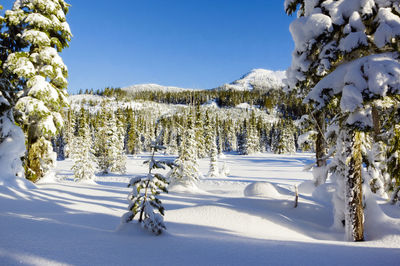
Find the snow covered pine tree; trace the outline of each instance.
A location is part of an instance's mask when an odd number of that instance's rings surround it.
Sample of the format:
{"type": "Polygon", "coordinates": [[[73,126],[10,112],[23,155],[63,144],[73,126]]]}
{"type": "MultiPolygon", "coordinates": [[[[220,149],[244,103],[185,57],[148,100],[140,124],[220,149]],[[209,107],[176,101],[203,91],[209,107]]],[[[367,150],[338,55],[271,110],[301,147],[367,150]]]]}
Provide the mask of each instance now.
{"type": "Polygon", "coordinates": [[[20,46],[9,55],[5,63],[5,69],[17,77],[22,91],[18,94],[19,98],[15,107],[15,120],[25,133],[27,151],[24,162],[26,178],[34,182],[45,176],[55,162],[56,158],[50,140],[64,124],[61,114],[62,108],[68,105],[66,96],[67,78],[67,69],[58,53],[67,46],[72,36],[66,18],[69,5],[62,0],[19,0],[14,3],[12,10],[6,11],[5,18],[7,27],[12,29],[17,42],[20,46]]]}
{"type": "Polygon", "coordinates": [[[129,205],[128,209],[129,211],[122,216],[122,223],[127,223],[133,220],[136,215],[139,214],[139,218],[138,222],[142,224],[144,228],[145,228],[157,235],[161,234],[163,230],[167,230],[163,220],[164,208],[158,197],[158,195],[162,192],[168,193],[167,186],[168,184],[166,178],[161,174],[151,172],[155,169],[165,169],[165,165],[166,165],[173,169],[174,163],[170,161],[161,161],[155,160],[155,153],[161,150],[165,150],[166,148],[157,144],[159,142],[157,141],[151,143],[152,153],[150,160],[143,162],[149,165],[149,171],[147,175],[132,178],[129,183],[128,187],[132,187],[132,191],[128,196],[129,205]]]}
{"type": "Polygon", "coordinates": [[[336,158],[337,166],[334,173],[337,179],[337,193],[344,194],[344,204],[338,200],[334,201],[336,220],[344,218],[347,239],[351,241],[360,241],[364,239],[363,228],[362,181],[362,165],[361,140],[363,135],[371,131],[374,127],[372,111],[377,101],[400,94],[400,68],[398,48],[400,32],[399,1],[351,0],[327,1],[317,1],[285,0],[285,8],[295,8],[300,5],[299,13],[300,17],[291,24],[291,32],[295,41],[296,50],[293,54],[291,77],[293,82],[307,80],[307,74],[313,73],[321,77],[317,84],[310,82],[312,88],[305,101],[312,103],[317,111],[327,109],[329,104],[336,102],[340,111],[337,115],[338,127],[339,132],[336,151],[336,158]]]}
{"type": "Polygon", "coordinates": [[[72,168],[74,172],[74,176],[76,180],[92,180],[94,177],[95,167],[94,169],[93,163],[95,159],[93,147],[93,141],[89,126],[87,122],[83,119],[85,121],[79,130],[78,135],[74,137],[72,141],[72,145],[71,156],[74,161],[74,164],[72,168]]]}

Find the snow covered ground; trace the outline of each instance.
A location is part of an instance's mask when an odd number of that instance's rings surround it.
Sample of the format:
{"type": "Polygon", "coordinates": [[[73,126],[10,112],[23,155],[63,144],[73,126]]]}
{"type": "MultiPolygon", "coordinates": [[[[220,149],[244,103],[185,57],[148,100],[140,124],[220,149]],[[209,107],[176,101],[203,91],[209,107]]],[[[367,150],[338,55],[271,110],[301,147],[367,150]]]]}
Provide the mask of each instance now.
{"type": "MultiPolygon", "coordinates": [[[[0,265],[239,265],[396,265],[400,257],[400,207],[380,201],[380,205],[385,214],[373,225],[365,224],[368,241],[357,243],[343,242],[344,233],[332,229],[332,206],[329,199],[329,185],[323,186],[312,195],[309,186],[302,182],[311,180],[311,173],[302,171],[303,166],[311,161],[312,154],[276,155],[266,153],[253,156],[242,156],[229,154],[219,160],[225,162],[231,173],[227,178],[203,178],[196,188],[175,188],[162,198],[166,211],[165,221],[168,230],[160,236],[155,236],[139,227],[136,223],[119,227],[121,215],[126,212],[128,189],[126,185],[131,176],[146,173],[146,167],[142,165],[145,155],[135,158],[129,157],[127,175],[97,176],[96,183],[77,183],[72,181],[71,160],[59,162],[56,172],[57,180],[43,180],[36,189],[22,190],[0,186],[0,265]],[[299,185],[300,196],[298,208],[294,208],[294,185],[299,185]]],[[[200,161],[200,169],[205,176],[208,171],[208,159],[200,161]]]]}

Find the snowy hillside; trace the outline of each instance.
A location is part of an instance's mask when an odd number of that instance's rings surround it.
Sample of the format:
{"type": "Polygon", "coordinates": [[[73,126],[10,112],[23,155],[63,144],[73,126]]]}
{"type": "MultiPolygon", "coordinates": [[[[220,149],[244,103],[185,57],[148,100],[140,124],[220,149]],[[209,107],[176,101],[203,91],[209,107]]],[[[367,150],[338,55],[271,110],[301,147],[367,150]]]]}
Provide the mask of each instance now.
{"type": "Polygon", "coordinates": [[[130,92],[149,91],[159,91],[168,92],[166,91],[173,92],[179,92],[184,91],[191,90],[193,89],[182,88],[171,86],[164,86],[156,84],[136,84],[138,85],[134,85],[127,87],[122,88],[120,89],[129,93],[130,92]]]}
{"type": "Polygon", "coordinates": [[[263,90],[278,89],[284,87],[283,81],[286,77],[286,71],[274,71],[262,69],[255,69],[250,72],[239,79],[229,84],[224,84],[220,89],[245,90],[251,90],[256,89],[263,90]]]}

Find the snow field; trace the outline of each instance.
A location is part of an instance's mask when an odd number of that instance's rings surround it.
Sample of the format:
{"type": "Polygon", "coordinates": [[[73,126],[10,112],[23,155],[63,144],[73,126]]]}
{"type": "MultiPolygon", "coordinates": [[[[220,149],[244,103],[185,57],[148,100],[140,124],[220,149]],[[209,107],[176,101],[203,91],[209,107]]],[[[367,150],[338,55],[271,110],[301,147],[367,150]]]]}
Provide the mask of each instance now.
{"type": "MultiPolygon", "coordinates": [[[[253,156],[243,156],[228,154],[219,160],[219,167],[225,162],[231,173],[227,178],[204,178],[197,183],[197,187],[185,188],[171,188],[169,193],[160,197],[166,209],[165,222],[168,230],[158,237],[141,228],[135,223],[120,226],[120,219],[128,205],[126,198],[130,190],[126,186],[131,176],[146,173],[147,167],[141,164],[149,155],[128,158],[126,175],[96,175],[96,183],[85,183],[73,182],[72,160],[60,161],[55,171],[55,178],[44,180],[35,189],[23,190],[0,186],[0,265],[339,265],[370,265],[397,264],[400,252],[400,229],[400,209],[396,206],[380,203],[387,216],[379,216],[382,220],[374,222],[374,227],[368,227],[369,241],[360,243],[343,242],[343,233],[331,229],[333,219],[331,202],[325,198],[329,196],[329,183],[314,190],[302,191],[300,184],[313,178],[311,172],[302,172],[303,166],[311,161],[312,154],[276,155],[267,153],[253,156]],[[299,185],[300,198],[298,208],[294,209],[294,185],[299,185]]],[[[209,166],[209,159],[202,159],[200,163],[200,170],[205,177],[209,166]]]]}

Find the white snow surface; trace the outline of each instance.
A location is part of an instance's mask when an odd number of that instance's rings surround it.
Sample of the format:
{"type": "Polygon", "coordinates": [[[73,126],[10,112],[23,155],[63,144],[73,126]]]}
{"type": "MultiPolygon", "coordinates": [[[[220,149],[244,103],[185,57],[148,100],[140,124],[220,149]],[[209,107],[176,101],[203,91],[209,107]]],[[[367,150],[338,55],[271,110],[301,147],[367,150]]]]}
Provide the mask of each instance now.
{"type": "Polygon", "coordinates": [[[249,90],[258,89],[262,90],[279,89],[283,87],[284,85],[283,81],[286,77],[286,71],[275,71],[263,69],[254,69],[239,79],[229,84],[225,84],[220,88],[228,90],[249,90]]]}
{"type": "MultiPolygon", "coordinates": [[[[127,197],[130,190],[126,186],[131,177],[147,173],[143,161],[149,158],[149,153],[128,159],[126,175],[97,175],[94,183],[73,182],[72,160],[60,161],[54,172],[57,177],[37,184],[37,188],[27,190],[0,186],[0,265],[397,265],[399,256],[400,244],[400,209],[379,199],[369,215],[380,214],[376,218],[367,220],[366,227],[367,241],[358,243],[343,242],[343,231],[336,231],[331,227],[333,220],[331,198],[332,193],[328,183],[315,190],[313,195],[300,193],[298,208],[294,208],[294,186],[313,179],[311,172],[302,171],[304,165],[312,162],[313,154],[277,155],[267,153],[254,156],[241,156],[227,153],[224,160],[231,171],[228,178],[203,178],[196,184],[196,188],[174,189],[160,197],[166,209],[165,222],[168,230],[160,236],[155,236],[142,228],[136,222],[120,226],[120,219],[128,207],[127,197]],[[245,189],[251,185],[262,192],[263,186],[268,187],[269,196],[245,196],[245,189]]],[[[209,167],[209,159],[202,159],[200,163],[200,171],[205,175],[209,167]]]]}

